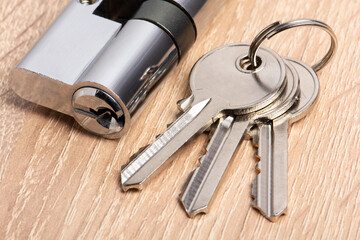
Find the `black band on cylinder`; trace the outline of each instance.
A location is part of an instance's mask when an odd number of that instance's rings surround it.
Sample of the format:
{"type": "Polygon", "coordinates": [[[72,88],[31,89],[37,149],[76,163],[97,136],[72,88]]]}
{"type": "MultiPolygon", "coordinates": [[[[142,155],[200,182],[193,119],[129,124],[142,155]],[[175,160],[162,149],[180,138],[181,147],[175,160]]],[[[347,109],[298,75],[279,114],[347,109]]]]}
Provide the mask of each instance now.
{"type": "Polygon", "coordinates": [[[194,43],[196,39],[196,28],[191,17],[180,8],[176,5],[170,2],[163,0],[148,0],[143,3],[135,15],[133,19],[139,19],[151,22],[155,24],[161,28],[168,33],[173,40],[177,48],[179,55],[179,60],[184,54],[194,43]]]}

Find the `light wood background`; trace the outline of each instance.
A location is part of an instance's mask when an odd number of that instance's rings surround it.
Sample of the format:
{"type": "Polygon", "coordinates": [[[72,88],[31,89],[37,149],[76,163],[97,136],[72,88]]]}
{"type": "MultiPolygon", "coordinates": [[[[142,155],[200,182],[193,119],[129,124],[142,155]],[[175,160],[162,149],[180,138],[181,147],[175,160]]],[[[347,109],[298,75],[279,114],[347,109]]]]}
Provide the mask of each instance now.
{"type": "MultiPolygon", "coordinates": [[[[272,239],[360,239],[360,69],[360,0],[300,0],[295,1],[255,0],[229,0],[181,63],[153,91],[134,117],[130,131],[119,140],[107,140],[88,134],[78,126],[72,118],[25,101],[14,94],[9,87],[9,73],[31,48],[70,0],[57,1],[29,0],[0,0],[0,239],[272,239]],[[189,93],[187,77],[190,69],[197,59],[209,50],[222,45],[239,41],[248,42],[264,27],[276,20],[286,21],[297,18],[313,18],[321,20],[332,26],[338,36],[339,48],[334,59],[319,75],[321,83],[321,92],[315,107],[307,117],[292,126],[289,139],[289,161],[288,214],[275,223],[269,222],[250,206],[250,184],[255,176],[254,150],[247,140],[238,149],[218,193],[208,214],[189,219],[178,201],[178,195],[186,177],[195,167],[207,140],[205,133],[187,144],[171,158],[172,164],[140,192],[123,193],[119,186],[120,168],[137,149],[153,140],[156,135],[164,131],[167,124],[173,121],[177,112],[176,101],[189,93]]],[[[320,58],[329,45],[328,37],[319,30],[303,28],[283,33],[265,44],[283,55],[301,59],[310,64],[320,58]]]]}

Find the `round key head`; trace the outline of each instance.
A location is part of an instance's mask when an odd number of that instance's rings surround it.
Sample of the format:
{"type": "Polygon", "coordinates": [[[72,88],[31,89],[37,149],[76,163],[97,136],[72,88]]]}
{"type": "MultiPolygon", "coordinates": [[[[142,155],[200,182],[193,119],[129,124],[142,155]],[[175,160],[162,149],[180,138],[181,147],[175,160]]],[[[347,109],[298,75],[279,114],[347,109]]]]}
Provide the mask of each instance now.
{"type": "Polygon", "coordinates": [[[252,112],[263,108],[267,106],[277,99],[284,89],[286,82],[286,69],[283,59],[273,51],[267,48],[260,48],[258,52],[258,57],[259,67],[254,70],[247,68],[246,61],[249,48],[249,44],[235,44],[218,48],[203,56],[194,66],[190,75],[190,86],[194,96],[194,103],[211,98],[211,101],[216,101],[223,110],[237,110],[236,113],[241,114],[252,112]]]}
{"type": "Polygon", "coordinates": [[[320,86],[319,80],[317,75],[312,68],[308,66],[304,63],[295,59],[289,58],[285,58],[285,62],[286,61],[293,65],[298,73],[300,80],[300,96],[298,101],[290,111],[286,115],[287,118],[289,118],[290,123],[294,123],[304,117],[311,108],[316,100],[319,94],[320,86]]]}
{"type": "MultiPolygon", "coordinates": [[[[254,119],[254,121],[261,121],[265,119],[272,120],[277,118],[285,113],[294,106],[294,105],[298,100],[301,91],[300,86],[300,81],[298,73],[293,65],[287,61],[285,61],[286,69],[286,85],[285,89],[278,99],[275,100],[274,103],[265,108],[258,111],[253,114],[257,116],[254,119]]],[[[250,117],[252,117],[250,113],[250,117]]]]}

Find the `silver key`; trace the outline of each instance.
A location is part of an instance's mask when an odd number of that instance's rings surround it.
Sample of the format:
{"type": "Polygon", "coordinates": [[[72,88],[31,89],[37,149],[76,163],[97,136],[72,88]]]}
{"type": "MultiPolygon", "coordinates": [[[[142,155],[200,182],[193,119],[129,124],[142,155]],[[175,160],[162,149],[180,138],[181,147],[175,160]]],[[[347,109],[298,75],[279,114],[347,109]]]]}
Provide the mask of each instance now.
{"type": "Polygon", "coordinates": [[[132,188],[141,189],[142,183],[152,175],[174,153],[197,132],[201,132],[207,124],[218,118],[219,114],[224,110],[237,110],[238,113],[245,114],[259,110],[269,105],[279,97],[285,88],[285,66],[282,58],[270,49],[265,48],[261,48],[258,55],[262,61],[262,65],[254,71],[250,70],[243,70],[240,66],[240,62],[247,54],[249,48],[249,44],[236,44],[218,48],[207,54],[196,63],[191,72],[189,81],[193,96],[190,108],[177,119],[168,129],[165,133],[157,138],[155,142],[147,147],[128,164],[122,169],[121,176],[122,189],[126,190],[132,188]]]}
{"type": "Polygon", "coordinates": [[[199,213],[207,213],[211,201],[223,175],[238,145],[247,129],[254,123],[254,119],[268,117],[278,116],[286,112],[297,100],[299,93],[299,77],[295,69],[292,65],[287,64],[287,82],[286,89],[280,98],[276,100],[273,104],[266,108],[258,111],[254,113],[236,117],[236,121],[233,116],[228,116],[224,121],[219,124],[207,148],[207,154],[201,158],[201,166],[197,168],[194,172],[190,174],[187,182],[184,186],[183,191],[180,195],[180,199],[188,215],[192,217],[199,213]]]}
{"type": "Polygon", "coordinates": [[[268,118],[268,121],[263,122],[258,126],[257,133],[254,138],[254,142],[258,147],[256,157],[260,160],[256,167],[259,173],[253,183],[252,196],[254,198],[253,205],[258,210],[267,218],[272,221],[276,221],[281,215],[286,213],[287,205],[287,147],[288,129],[289,125],[304,117],[317,98],[319,91],[319,81],[315,72],[309,67],[303,63],[293,59],[287,58],[287,61],[291,62],[299,74],[300,78],[300,87],[301,91],[299,100],[297,104],[283,115],[277,118],[268,118]]]}
{"type": "Polygon", "coordinates": [[[234,117],[228,116],[225,120],[221,121],[217,127],[215,132],[207,148],[207,154],[200,159],[202,165],[199,167],[189,175],[188,180],[184,185],[183,190],[179,197],[189,217],[194,217],[199,213],[207,213],[210,202],[224,173],[233,154],[238,145],[240,140],[248,126],[248,121],[235,121],[234,117]]]}

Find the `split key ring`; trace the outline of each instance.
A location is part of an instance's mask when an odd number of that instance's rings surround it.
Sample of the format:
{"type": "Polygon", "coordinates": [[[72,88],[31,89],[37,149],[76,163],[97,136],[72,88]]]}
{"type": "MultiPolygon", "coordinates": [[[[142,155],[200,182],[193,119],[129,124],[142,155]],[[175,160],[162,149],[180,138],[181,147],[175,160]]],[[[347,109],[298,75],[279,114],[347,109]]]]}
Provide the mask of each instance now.
{"type": "Polygon", "coordinates": [[[331,28],[331,27],[324,23],[320,21],[311,19],[296,19],[298,20],[293,20],[285,23],[275,22],[264,29],[255,37],[250,46],[248,56],[249,57],[251,66],[255,69],[258,65],[256,62],[256,55],[259,48],[265,39],[269,39],[281,32],[292,28],[304,26],[311,26],[321,28],[329,34],[331,38],[331,44],[329,49],[325,56],[317,63],[312,66],[313,70],[317,72],[323,68],[329,61],[333,56],[337,47],[337,40],[335,34],[331,28]]]}

